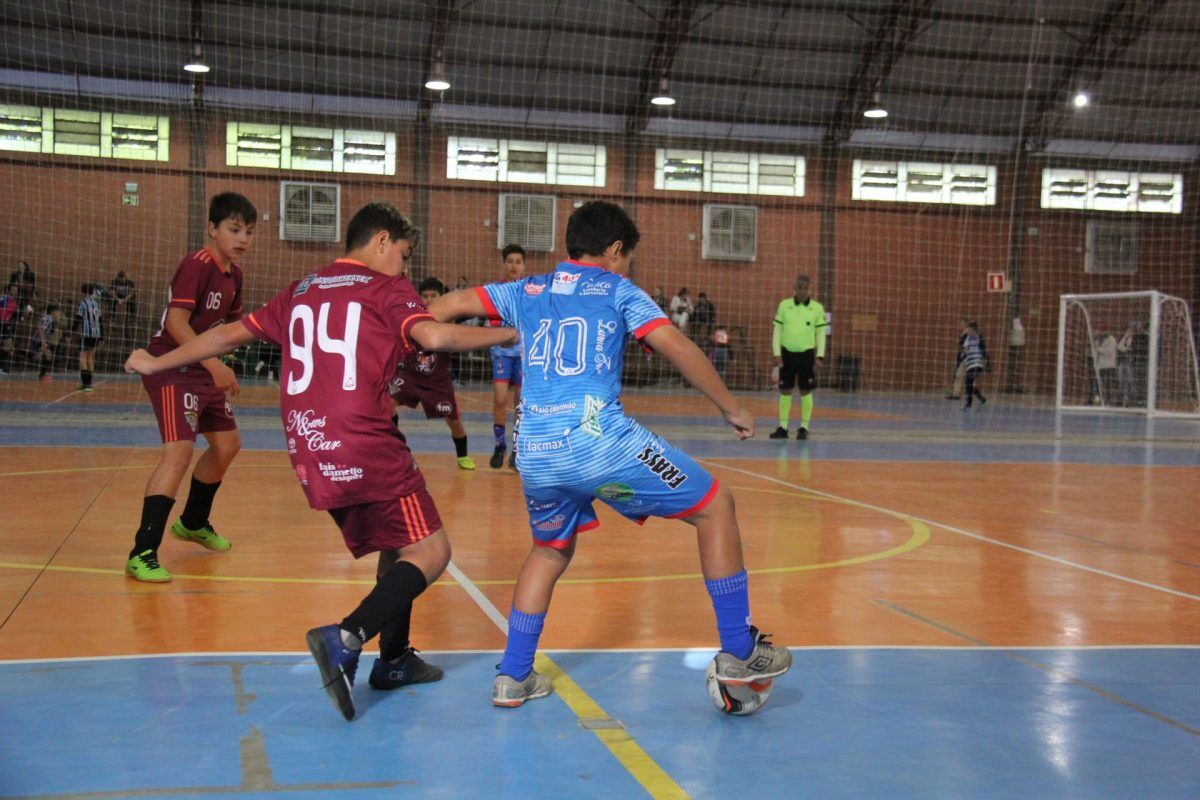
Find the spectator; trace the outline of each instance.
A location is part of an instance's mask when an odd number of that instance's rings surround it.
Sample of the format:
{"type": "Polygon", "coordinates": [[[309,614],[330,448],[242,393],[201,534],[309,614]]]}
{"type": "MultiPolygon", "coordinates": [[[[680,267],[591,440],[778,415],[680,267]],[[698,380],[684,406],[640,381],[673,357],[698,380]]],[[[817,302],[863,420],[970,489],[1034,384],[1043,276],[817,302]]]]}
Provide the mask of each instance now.
{"type": "Polygon", "coordinates": [[[1117,342],[1115,336],[1110,333],[1098,335],[1095,340],[1093,354],[1095,369],[1096,392],[1093,402],[1099,405],[1115,405],[1117,381],[1116,373],[1117,365],[1117,342]]]}
{"type": "Polygon", "coordinates": [[[11,273],[9,282],[15,289],[15,296],[17,301],[18,317],[33,313],[33,304],[36,294],[36,276],[27,262],[22,260],[18,262],[17,269],[11,273]]]}
{"type": "Polygon", "coordinates": [[[669,312],[672,321],[681,332],[687,331],[689,321],[694,313],[694,306],[689,296],[687,287],[681,287],[678,292],[671,300],[669,306],[669,312]]]}
{"type": "Polygon", "coordinates": [[[1144,405],[1149,351],[1149,336],[1145,331],[1141,320],[1132,320],[1117,345],[1117,376],[1119,384],[1120,406],[1135,407],[1144,405]]]}
{"type": "Polygon", "coordinates": [[[110,306],[110,325],[115,324],[118,313],[122,319],[122,331],[125,338],[129,338],[131,327],[136,320],[137,312],[137,293],[135,283],[128,277],[124,271],[118,271],[110,284],[107,295],[110,306]]]}
{"type": "Polygon", "coordinates": [[[704,292],[700,292],[696,301],[694,316],[696,340],[702,342],[710,340],[712,335],[715,321],[715,307],[704,292]]]}
{"type": "Polygon", "coordinates": [[[719,376],[724,379],[725,371],[731,358],[730,346],[730,338],[728,330],[724,325],[718,325],[713,331],[710,339],[709,358],[719,376]]]}
{"type": "Polygon", "coordinates": [[[656,286],[651,300],[665,313],[667,312],[669,304],[662,286],[656,286]]]}
{"type": "Polygon", "coordinates": [[[17,322],[20,316],[16,286],[10,283],[0,295],[0,375],[6,374],[12,367],[12,357],[15,347],[14,338],[17,322]]]}

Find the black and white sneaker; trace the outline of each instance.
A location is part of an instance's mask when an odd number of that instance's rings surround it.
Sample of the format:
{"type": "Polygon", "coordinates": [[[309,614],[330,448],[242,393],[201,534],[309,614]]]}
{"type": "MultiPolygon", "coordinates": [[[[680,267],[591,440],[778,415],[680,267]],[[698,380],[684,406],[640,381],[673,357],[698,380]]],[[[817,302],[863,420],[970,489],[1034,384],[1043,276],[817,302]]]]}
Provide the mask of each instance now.
{"type": "Polygon", "coordinates": [[[392,690],[408,684],[435,682],[443,678],[444,672],[441,668],[427,663],[417,655],[417,650],[409,646],[398,659],[387,661],[376,659],[369,677],[369,685],[376,690],[392,690]]]}

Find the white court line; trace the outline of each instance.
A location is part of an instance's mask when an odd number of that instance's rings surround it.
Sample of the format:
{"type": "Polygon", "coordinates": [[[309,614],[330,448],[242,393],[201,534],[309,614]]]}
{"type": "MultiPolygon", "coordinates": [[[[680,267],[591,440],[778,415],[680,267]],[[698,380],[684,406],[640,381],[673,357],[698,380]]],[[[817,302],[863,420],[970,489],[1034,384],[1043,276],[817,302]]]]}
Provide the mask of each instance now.
{"type": "Polygon", "coordinates": [[[507,620],[482,592],[457,566],[454,562],[450,561],[446,570],[452,575],[455,580],[488,617],[495,623],[507,637],[508,631],[507,620]]]}
{"type": "Polygon", "coordinates": [[[750,476],[819,496],[842,502],[849,502],[861,507],[889,514],[898,514],[920,522],[984,542],[1062,565],[1138,586],[1195,601],[1200,601],[1200,596],[1139,580],[1009,543],[943,523],[910,514],[899,510],[887,508],[851,498],[847,498],[796,484],[708,459],[695,459],[702,463],[750,476]]]}
{"type": "MultiPolygon", "coordinates": [[[[62,396],[55,400],[45,404],[47,406],[56,404],[74,395],[83,393],[81,389],[75,389],[62,396]]],[[[106,384],[108,381],[101,380],[93,384],[93,388],[106,384]]]]}

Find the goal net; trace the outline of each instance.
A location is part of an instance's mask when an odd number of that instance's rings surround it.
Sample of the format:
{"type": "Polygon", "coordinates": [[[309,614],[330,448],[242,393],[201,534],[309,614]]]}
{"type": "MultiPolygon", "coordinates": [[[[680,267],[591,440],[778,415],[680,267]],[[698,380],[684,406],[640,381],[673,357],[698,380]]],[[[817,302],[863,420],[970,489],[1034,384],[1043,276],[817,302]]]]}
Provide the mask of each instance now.
{"type": "Polygon", "coordinates": [[[1200,378],[1193,324],[1187,303],[1183,299],[1155,291],[1064,295],[1060,298],[1057,374],[1057,407],[1062,410],[1115,410],[1157,415],[1200,416],[1200,378]]]}

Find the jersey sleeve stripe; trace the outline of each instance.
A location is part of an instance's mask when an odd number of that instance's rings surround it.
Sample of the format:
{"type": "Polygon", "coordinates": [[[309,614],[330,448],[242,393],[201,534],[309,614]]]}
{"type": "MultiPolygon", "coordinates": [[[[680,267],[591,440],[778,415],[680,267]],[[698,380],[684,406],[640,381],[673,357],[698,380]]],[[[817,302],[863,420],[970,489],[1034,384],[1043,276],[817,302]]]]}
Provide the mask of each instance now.
{"type": "Polygon", "coordinates": [[[241,319],[244,326],[253,334],[257,337],[259,333],[266,334],[260,323],[255,318],[253,313],[241,319]],[[253,330],[251,327],[253,324],[253,330]]]}
{"type": "Polygon", "coordinates": [[[181,298],[173,298],[168,305],[170,307],[194,307],[196,303],[195,299],[181,298]]]}
{"type": "Polygon", "coordinates": [[[415,314],[407,318],[402,322],[401,329],[401,333],[404,345],[411,348],[412,346],[409,340],[409,332],[412,326],[419,322],[432,321],[436,322],[436,319],[431,315],[426,313],[424,314],[415,314]]]}
{"type": "Polygon", "coordinates": [[[475,291],[485,309],[488,319],[496,321],[501,319],[500,315],[485,288],[481,286],[475,288],[475,291]]]}
{"type": "Polygon", "coordinates": [[[669,519],[682,519],[693,515],[704,509],[716,496],[719,490],[719,481],[714,478],[711,486],[704,496],[694,505],[684,511],[663,517],[669,519]]]}
{"type": "Polygon", "coordinates": [[[634,337],[639,340],[643,338],[651,332],[665,325],[670,324],[670,320],[665,317],[660,317],[646,323],[634,331],[634,337]]]}

